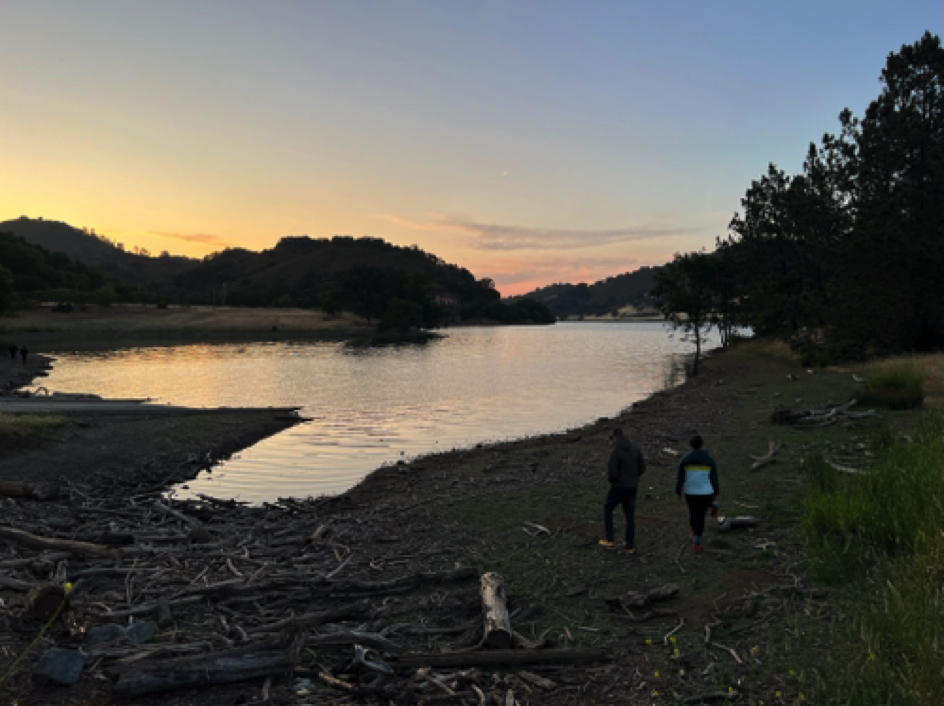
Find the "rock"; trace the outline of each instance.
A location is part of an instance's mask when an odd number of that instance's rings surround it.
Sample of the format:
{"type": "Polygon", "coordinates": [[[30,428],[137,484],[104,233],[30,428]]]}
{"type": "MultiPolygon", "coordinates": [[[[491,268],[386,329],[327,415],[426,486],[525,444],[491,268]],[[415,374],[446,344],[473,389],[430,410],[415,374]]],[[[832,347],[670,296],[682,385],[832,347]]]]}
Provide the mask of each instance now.
{"type": "Polygon", "coordinates": [[[125,629],[125,635],[131,641],[137,644],[142,644],[148,641],[157,632],[158,626],[154,621],[143,621],[132,624],[125,629]]]}
{"type": "Polygon", "coordinates": [[[92,628],[88,631],[85,639],[82,643],[86,646],[92,646],[109,642],[125,637],[125,628],[120,625],[112,623],[92,628]]]}
{"type": "Polygon", "coordinates": [[[78,680],[86,661],[86,657],[79,651],[60,648],[51,648],[41,656],[34,669],[34,674],[47,678],[60,685],[69,686],[73,684],[78,680]]]}

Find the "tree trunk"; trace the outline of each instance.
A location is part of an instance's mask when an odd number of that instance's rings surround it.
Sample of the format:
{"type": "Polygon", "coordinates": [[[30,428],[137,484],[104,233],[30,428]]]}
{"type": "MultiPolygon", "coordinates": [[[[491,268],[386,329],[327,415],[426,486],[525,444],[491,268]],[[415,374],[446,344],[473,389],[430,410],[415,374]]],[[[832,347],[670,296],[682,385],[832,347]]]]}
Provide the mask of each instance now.
{"type": "Polygon", "coordinates": [[[480,590],[483,609],[483,637],[481,645],[486,649],[509,649],[513,647],[514,641],[514,635],[511,625],[510,618],[506,605],[506,596],[503,579],[499,574],[491,572],[482,575],[481,579],[480,590]]]}

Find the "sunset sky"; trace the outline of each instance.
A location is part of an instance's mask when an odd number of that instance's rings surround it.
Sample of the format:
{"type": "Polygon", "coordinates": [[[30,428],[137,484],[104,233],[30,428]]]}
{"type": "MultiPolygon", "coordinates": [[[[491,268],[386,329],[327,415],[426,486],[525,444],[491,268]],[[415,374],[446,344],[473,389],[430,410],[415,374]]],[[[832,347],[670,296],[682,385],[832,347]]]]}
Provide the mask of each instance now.
{"type": "Polygon", "coordinates": [[[226,247],[271,248],[283,235],[372,235],[403,246],[411,243],[494,281],[506,296],[554,282],[591,281],[669,260],[674,252],[710,247],[723,234],[746,189],[772,162],[792,173],[798,172],[809,143],[838,130],[837,114],[846,106],[859,116],[880,91],[879,75],[888,54],[929,31],[941,34],[942,4],[928,0],[653,1],[551,0],[1,0],[0,5],[0,218],[42,217],[92,229],[128,246],[198,257],[226,247]]]}

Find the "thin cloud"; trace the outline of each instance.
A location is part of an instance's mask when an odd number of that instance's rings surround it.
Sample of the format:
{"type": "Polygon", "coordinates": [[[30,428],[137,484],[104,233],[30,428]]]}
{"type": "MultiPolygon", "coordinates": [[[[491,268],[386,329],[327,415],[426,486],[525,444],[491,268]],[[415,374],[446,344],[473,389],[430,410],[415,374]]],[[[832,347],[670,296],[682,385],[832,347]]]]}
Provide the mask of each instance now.
{"type": "Polygon", "coordinates": [[[149,234],[159,236],[165,238],[182,241],[193,244],[201,244],[225,248],[234,244],[219,236],[211,234],[190,234],[150,231],[149,234]]]}
{"type": "Polygon", "coordinates": [[[535,228],[496,224],[488,224],[453,216],[435,216],[425,221],[418,221],[390,215],[383,217],[396,223],[415,230],[454,230],[472,237],[472,247],[485,250],[547,250],[576,249],[630,242],[637,242],[659,238],[692,234],[694,230],[668,226],[640,226],[601,230],[535,228]]]}

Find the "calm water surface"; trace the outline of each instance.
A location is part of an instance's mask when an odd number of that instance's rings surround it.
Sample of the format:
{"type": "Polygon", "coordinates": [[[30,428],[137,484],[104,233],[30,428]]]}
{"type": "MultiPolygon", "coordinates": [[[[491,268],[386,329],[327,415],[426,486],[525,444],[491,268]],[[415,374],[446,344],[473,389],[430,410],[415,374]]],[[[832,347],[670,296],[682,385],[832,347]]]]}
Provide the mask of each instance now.
{"type": "Polygon", "coordinates": [[[106,397],[148,397],[155,401],[192,406],[299,406],[301,414],[314,419],[259,443],[177,491],[179,496],[199,493],[259,502],[286,496],[322,495],[344,491],[378,466],[432,452],[568,429],[617,412],[667,385],[670,367],[693,347],[669,336],[661,323],[566,323],[545,327],[493,327],[450,329],[445,339],[422,344],[361,348],[330,342],[189,345],[59,354],[50,376],[42,382],[49,390],[96,393],[106,397]]]}

